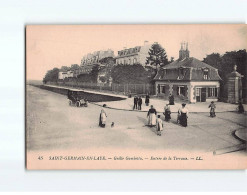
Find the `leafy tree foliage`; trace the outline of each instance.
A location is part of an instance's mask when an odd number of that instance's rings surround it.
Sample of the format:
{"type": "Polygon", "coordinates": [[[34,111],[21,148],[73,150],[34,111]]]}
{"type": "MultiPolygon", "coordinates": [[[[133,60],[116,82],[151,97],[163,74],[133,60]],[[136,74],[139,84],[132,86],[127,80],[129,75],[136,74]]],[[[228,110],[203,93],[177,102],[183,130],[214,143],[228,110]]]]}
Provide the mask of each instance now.
{"type": "Polygon", "coordinates": [[[116,59],[112,57],[108,57],[104,58],[100,60],[99,59],[99,63],[108,65],[108,66],[116,64],[116,59]]]}
{"type": "Polygon", "coordinates": [[[247,65],[247,54],[246,50],[241,50],[237,51],[233,51],[227,52],[223,55],[221,57],[221,55],[217,53],[213,53],[204,58],[203,62],[204,62],[218,69],[220,75],[223,81],[222,82],[223,87],[227,80],[227,75],[233,71],[234,64],[235,65],[237,65],[237,71],[244,76],[243,80],[243,95],[245,98],[247,94],[245,94],[246,89],[247,77],[246,67],[247,65]]]}
{"type": "Polygon", "coordinates": [[[156,43],[152,45],[148,53],[150,55],[147,57],[146,64],[151,64],[149,65],[155,66],[157,72],[158,67],[163,66],[164,66],[169,63],[168,60],[167,55],[165,50],[160,44],[156,43]]]}
{"type": "Polygon", "coordinates": [[[66,66],[62,66],[60,69],[60,71],[66,72],[70,70],[70,67],[66,66]]]}
{"type": "Polygon", "coordinates": [[[90,74],[80,74],[82,75],[78,75],[77,79],[79,82],[83,82],[90,83],[92,82],[92,79],[90,74]]]}
{"type": "Polygon", "coordinates": [[[43,83],[47,83],[48,81],[55,82],[58,80],[58,76],[59,70],[58,68],[53,68],[53,69],[48,71],[43,79],[43,83]]]}
{"type": "Polygon", "coordinates": [[[94,65],[90,74],[92,82],[97,83],[97,80],[99,69],[100,68],[98,64],[97,64],[95,65],[94,65]]]}
{"type": "Polygon", "coordinates": [[[102,83],[105,83],[107,80],[105,76],[100,76],[99,79],[102,83]]]}
{"type": "Polygon", "coordinates": [[[111,72],[111,76],[113,80],[113,83],[125,83],[123,84],[131,83],[140,84],[145,83],[149,83],[151,80],[151,74],[149,71],[145,70],[143,66],[139,64],[135,64],[137,65],[118,65],[113,68],[111,72]]]}
{"type": "Polygon", "coordinates": [[[74,71],[80,68],[81,67],[77,64],[72,64],[70,68],[71,71],[74,71]]]}

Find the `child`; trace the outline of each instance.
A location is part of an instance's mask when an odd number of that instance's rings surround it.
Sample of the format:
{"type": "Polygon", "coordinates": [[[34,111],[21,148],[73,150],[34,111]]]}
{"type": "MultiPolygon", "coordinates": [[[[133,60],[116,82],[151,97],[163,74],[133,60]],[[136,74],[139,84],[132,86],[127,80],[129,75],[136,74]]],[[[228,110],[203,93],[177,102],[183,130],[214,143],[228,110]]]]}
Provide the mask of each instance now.
{"type": "Polygon", "coordinates": [[[215,117],[216,115],[215,114],[216,104],[215,106],[214,101],[212,101],[208,108],[210,108],[210,117],[215,117]]]}
{"type": "Polygon", "coordinates": [[[160,120],[160,115],[156,116],[158,117],[156,121],[156,125],[157,133],[158,136],[161,136],[161,132],[163,129],[163,123],[161,119],[160,120]]]}

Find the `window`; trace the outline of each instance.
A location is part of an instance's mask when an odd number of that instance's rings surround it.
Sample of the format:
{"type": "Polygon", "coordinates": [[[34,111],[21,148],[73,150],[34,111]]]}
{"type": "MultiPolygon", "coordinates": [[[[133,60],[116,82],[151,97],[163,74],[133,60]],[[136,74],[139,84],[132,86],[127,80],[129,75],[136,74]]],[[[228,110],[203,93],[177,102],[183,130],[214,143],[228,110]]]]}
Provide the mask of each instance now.
{"type": "Polygon", "coordinates": [[[158,90],[158,93],[160,93],[160,85],[157,86],[158,90]]]}
{"type": "Polygon", "coordinates": [[[196,88],[196,96],[200,96],[200,88],[196,88]]]}
{"type": "Polygon", "coordinates": [[[165,86],[162,86],[162,93],[165,94],[165,86]]]}
{"type": "Polygon", "coordinates": [[[203,78],[204,80],[208,80],[208,74],[209,70],[208,69],[204,69],[203,72],[203,78]]]}
{"type": "Polygon", "coordinates": [[[185,87],[183,86],[179,86],[177,89],[177,95],[181,95],[185,96],[185,87]]]}
{"type": "Polygon", "coordinates": [[[217,97],[218,94],[216,93],[218,93],[217,88],[208,88],[208,97],[217,97]]]}
{"type": "Polygon", "coordinates": [[[179,68],[179,74],[178,72],[179,76],[178,74],[178,79],[183,79],[184,77],[184,72],[185,74],[184,68],[179,68]]]}
{"type": "Polygon", "coordinates": [[[131,66],[132,62],[131,64],[131,59],[129,59],[129,63],[131,66]]]}

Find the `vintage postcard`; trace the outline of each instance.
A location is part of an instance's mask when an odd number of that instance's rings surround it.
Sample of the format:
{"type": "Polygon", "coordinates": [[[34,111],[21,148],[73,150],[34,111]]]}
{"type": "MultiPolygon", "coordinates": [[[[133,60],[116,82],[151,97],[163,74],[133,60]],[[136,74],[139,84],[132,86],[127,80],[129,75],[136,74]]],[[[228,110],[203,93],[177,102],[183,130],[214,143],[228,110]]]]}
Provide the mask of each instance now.
{"type": "Polygon", "coordinates": [[[247,61],[247,26],[243,24],[193,24],[188,25],[26,25],[26,86],[25,90],[26,98],[26,168],[31,170],[40,169],[247,169],[247,152],[246,148],[247,132],[246,114],[247,104],[247,75],[246,71],[247,61]]]}

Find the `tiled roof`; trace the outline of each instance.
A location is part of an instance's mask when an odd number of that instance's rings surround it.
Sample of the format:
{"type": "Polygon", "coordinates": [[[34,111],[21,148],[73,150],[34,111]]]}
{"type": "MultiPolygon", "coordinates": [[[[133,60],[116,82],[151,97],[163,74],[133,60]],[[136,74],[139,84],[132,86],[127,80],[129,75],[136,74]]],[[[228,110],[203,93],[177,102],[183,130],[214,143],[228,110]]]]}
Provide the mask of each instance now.
{"type": "Polygon", "coordinates": [[[172,69],[181,67],[185,67],[200,68],[206,68],[215,69],[215,68],[193,57],[189,57],[191,58],[186,58],[182,60],[177,60],[163,67],[163,68],[168,69],[172,69]]]}
{"type": "Polygon", "coordinates": [[[207,64],[200,61],[195,58],[191,57],[192,58],[187,58],[183,60],[177,60],[161,68],[156,75],[154,79],[155,80],[162,80],[177,81],[181,80],[184,81],[206,81],[204,80],[210,81],[217,81],[221,80],[220,76],[218,74],[218,70],[215,68],[207,64]],[[204,70],[208,68],[208,78],[204,79],[204,70]]]}

